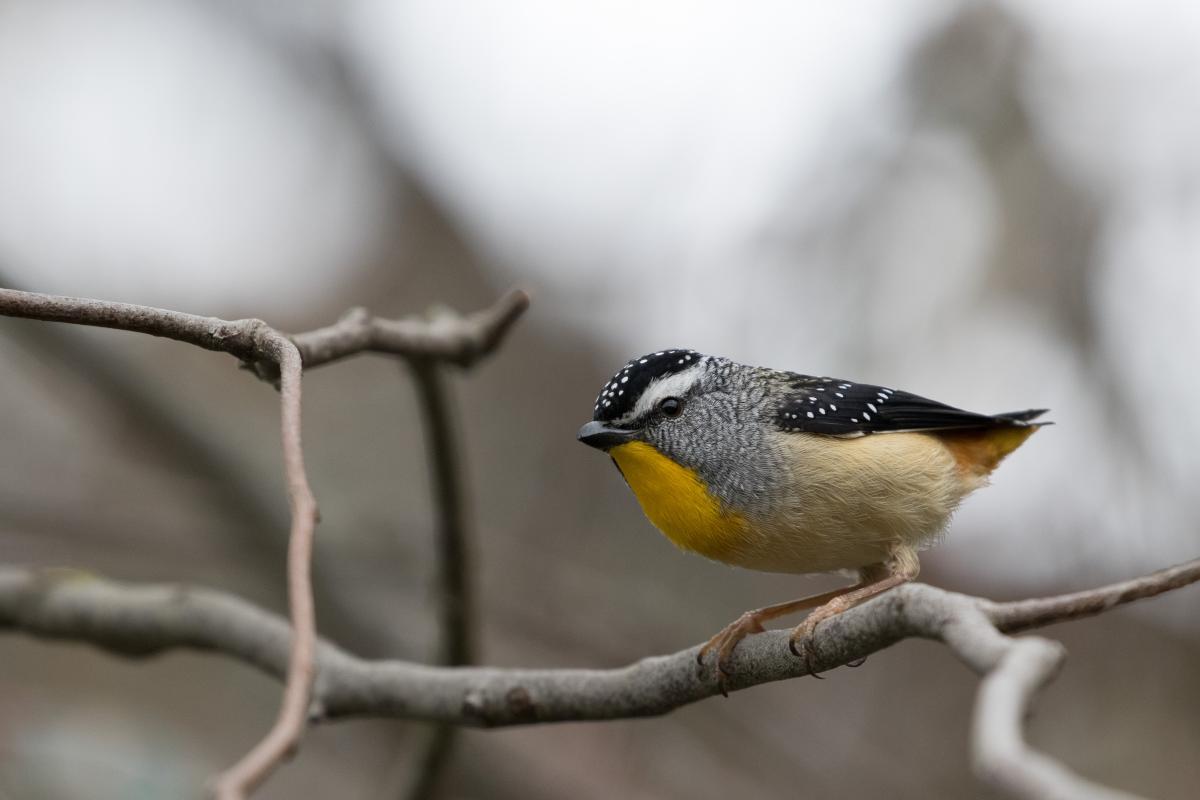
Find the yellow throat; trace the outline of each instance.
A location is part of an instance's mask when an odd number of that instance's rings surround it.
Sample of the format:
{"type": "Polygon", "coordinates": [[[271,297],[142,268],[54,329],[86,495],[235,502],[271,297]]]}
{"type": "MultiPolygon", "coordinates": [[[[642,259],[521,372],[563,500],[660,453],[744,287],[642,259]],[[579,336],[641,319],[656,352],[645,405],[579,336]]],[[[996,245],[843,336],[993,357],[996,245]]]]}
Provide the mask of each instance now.
{"type": "Polygon", "coordinates": [[[677,546],[716,560],[732,561],[747,535],[747,523],[743,518],[722,508],[718,500],[711,495],[702,481],[694,472],[676,463],[649,445],[642,442],[628,442],[609,451],[635,494],[646,516],[658,528],[677,546]]]}

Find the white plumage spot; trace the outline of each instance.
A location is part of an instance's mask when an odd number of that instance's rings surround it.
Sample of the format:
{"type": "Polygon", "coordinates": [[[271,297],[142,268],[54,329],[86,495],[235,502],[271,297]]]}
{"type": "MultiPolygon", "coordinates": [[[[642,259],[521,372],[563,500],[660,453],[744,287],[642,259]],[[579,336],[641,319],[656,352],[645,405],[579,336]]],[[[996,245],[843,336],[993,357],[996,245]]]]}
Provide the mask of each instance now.
{"type": "Polygon", "coordinates": [[[864,412],[862,416],[866,420],[870,420],[870,414],[864,412]]]}
{"type": "Polygon", "coordinates": [[[814,416],[815,416],[813,412],[809,411],[810,412],[806,412],[808,418],[814,418],[814,416]]]}
{"type": "Polygon", "coordinates": [[[867,407],[869,408],[871,412],[873,412],[877,413],[877,408],[874,404],[870,403],[867,403],[867,407]]]}

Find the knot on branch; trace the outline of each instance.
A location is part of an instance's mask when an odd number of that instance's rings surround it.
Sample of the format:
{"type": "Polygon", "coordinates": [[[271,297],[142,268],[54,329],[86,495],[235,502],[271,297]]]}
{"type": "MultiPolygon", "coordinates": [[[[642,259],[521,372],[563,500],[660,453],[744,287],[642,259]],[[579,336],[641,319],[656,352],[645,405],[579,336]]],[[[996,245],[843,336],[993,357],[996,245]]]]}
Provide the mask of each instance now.
{"type": "Polygon", "coordinates": [[[280,341],[286,341],[286,337],[261,319],[249,318],[215,324],[210,334],[216,344],[213,349],[225,350],[237,356],[240,362],[240,368],[250,372],[260,379],[270,383],[278,390],[280,379],[280,341]]]}

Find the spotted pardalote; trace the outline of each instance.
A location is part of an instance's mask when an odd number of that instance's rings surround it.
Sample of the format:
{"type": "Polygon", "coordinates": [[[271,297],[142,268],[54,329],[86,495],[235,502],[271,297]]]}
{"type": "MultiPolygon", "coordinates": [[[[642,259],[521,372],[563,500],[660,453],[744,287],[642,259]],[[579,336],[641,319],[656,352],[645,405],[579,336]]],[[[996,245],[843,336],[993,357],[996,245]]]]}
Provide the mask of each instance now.
{"type": "Polygon", "coordinates": [[[793,633],[793,648],[824,619],[913,578],[919,573],[918,550],[937,541],[962,498],[983,484],[1002,459],[1023,443],[1042,423],[1034,422],[1044,409],[990,415],[973,413],[892,388],[752,366],[682,348],[651,353],[626,363],[602,389],[594,404],[593,419],[579,430],[579,440],[609,453],[651,522],[679,547],[725,563],[771,572],[802,573],[854,570],[860,582],[844,589],[748,612],[712,639],[700,653],[717,652],[718,675],[723,678],[736,643],[774,617],[804,609],[815,609],[793,633]]]}

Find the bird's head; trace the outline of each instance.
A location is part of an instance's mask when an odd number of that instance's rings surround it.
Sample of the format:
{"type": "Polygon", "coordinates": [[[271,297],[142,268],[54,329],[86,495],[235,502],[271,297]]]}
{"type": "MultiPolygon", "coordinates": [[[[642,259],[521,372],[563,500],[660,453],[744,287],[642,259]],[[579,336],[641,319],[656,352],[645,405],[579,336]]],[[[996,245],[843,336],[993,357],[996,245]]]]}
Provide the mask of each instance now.
{"type": "Polygon", "coordinates": [[[672,349],[653,352],[630,361],[603,386],[595,402],[592,419],[579,430],[578,439],[585,444],[619,456],[618,448],[635,443],[647,444],[669,459],[706,477],[715,478],[725,462],[756,443],[761,434],[762,384],[756,385],[753,369],[722,358],[705,355],[689,349],[672,349]]]}

